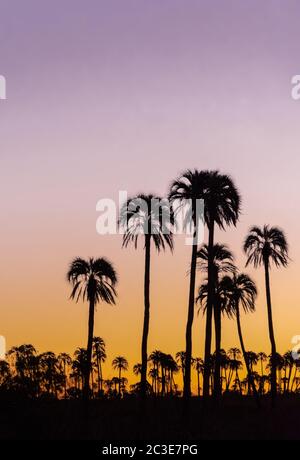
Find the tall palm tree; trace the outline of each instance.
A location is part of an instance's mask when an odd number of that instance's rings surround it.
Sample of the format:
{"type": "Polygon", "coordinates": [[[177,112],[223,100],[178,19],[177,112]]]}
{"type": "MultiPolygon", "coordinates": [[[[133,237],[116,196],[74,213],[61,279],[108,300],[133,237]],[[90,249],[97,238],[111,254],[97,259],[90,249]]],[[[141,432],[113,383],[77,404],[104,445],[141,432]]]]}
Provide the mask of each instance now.
{"type": "MultiPolygon", "coordinates": [[[[220,373],[221,355],[221,315],[224,295],[223,290],[223,285],[219,283],[219,276],[223,273],[233,273],[236,269],[233,263],[233,255],[226,245],[216,243],[212,249],[212,257],[214,292],[214,309],[215,329],[216,351],[215,359],[214,392],[218,399],[221,395],[221,377],[220,373]]],[[[199,265],[200,270],[208,272],[208,264],[210,256],[208,245],[203,245],[201,249],[197,253],[197,257],[199,261],[198,267],[199,265]]],[[[207,285],[203,285],[202,289],[200,288],[197,300],[201,302],[205,299],[205,306],[207,311],[209,292],[209,286],[207,282],[207,285]]],[[[226,291],[225,293],[225,301],[226,299],[226,291]]]]}
{"type": "Polygon", "coordinates": [[[114,370],[118,370],[119,374],[118,376],[119,390],[119,396],[121,396],[121,392],[122,376],[122,371],[127,371],[129,366],[128,362],[126,358],[121,356],[117,356],[112,362],[112,366],[114,370]]]}
{"type": "Polygon", "coordinates": [[[222,280],[223,284],[227,286],[228,300],[226,310],[229,317],[235,316],[236,320],[238,333],[241,348],[248,375],[248,382],[250,383],[257,405],[260,406],[258,394],[253,377],[250,363],[245,346],[243,337],[240,316],[240,309],[242,308],[245,313],[255,311],[255,303],[257,296],[257,289],[255,283],[248,275],[240,273],[241,274],[233,274],[233,277],[225,276],[222,280]]]}
{"type": "Polygon", "coordinates": [[[151,253],[151,242],[153,242],[156,249],[159,252],[167,247],[172,251],[173,249],[173,242],[172,227],[174,220],[168,204],[165,199],[151,194],[147,195],[141,194],[133,198],[128,199],[121,209],[119,221],[120,226],[124,229],[123,240],[123,247],[127,247],[132,242],[137,249],[138,237],[143,235],[145,255],[144,286],[144,318],[141,351],[141,362],[142,366],[141,373],[141,395],[144,399],[147,389],[147,368],[148,356],[147,347],[149,330],[150,314],[150,275],[151,253]]]}
{"type": "Polygon", "coordinates": [[[207,174],[206,173],[195,169],[186,171],[177,179],[171,184],[169,198],[173,204],[178,203],[183,206],[189,205],[186,221],[184,222],[185,228],[190,228],[193,233],[193,241],[190,268],[190,277],[189,288],[188,309],[185,338],[186,340],[184,382],[183,395],[187,401],[191,395],[191,373],[192,351],[192,328],[194,317],[195,288],[196,276],[197,249],[198,245],[198,231],[200,223],[200,219],[198,203],[203,199],[204,191],[204,185],[207,174]]]}
{"type": "Polygon", "coordinates": [[[270,279],[270,275],[269,273],[272,263],[277,267],[281,266],[286,267],[288,264],[288,244],[284,233],[280,228],[264,225],[263,229],[254,225],[245,240],[244,245],[244,250],[248,258],[247,259],[246,266],[252,263],[255,268],[262,265],[264,266],[265,276],[265,283],[267,304],[269,335],[271,346],[271,387],[272,403],[274,406],[277,392],[276,369],[275,359],[276,353],[276,344],[273,324],[270,279]]]}
{"type": "Polygon", "coordinates": [[[204,386],[203,391],[206,398],[209,394],[210,365],[212,326],[212,320],[214,293],[213,270],[213,252],[215,224],[222,230],[227,225],[236,225],[238,219],[240,207],[240,196],[231,178],[227,175],[221,174],[217,171],[209,171],[187,170],[181,177],[173,182],[169,196],[172,201],[178,200],[185,205],[188,199],[191,204],[190,209],[190,225],[192,224],[194,228],[194,241],[192,252],[190,274],[190,283],[187,326],[186,329],[186,362],[185,385],[184,393],[188,398],[191,393],[191,378],[192,334],[192,327],[194,316],[195,288],[196,267],[198,235],[199,216],[197,212],[197,200],[204,200],[204,219],[208,229],[208,246],[209,250],[208,273],[208,283],[209,289],[207,303],[206,328],[205,335],[205,353],[204,386]]]}
{"type": "Polygon", "coordinates": [[[213,253],[215,225],[224,230],[225,226],[236,225],[239,217],[240,207],[240,195],[231,177],[227,175],[221,174],[217,171],[210,171],[208,176],[207,185],[204,198],[205,206],[205,220],[209,231],[208,246],[209,257],[208,264],[208,294],[207,303],[206,326],[205,345],[204,368],[204,373],[203,394],[206,399],[209,395],[210,361],[211,349],[212,321],[212,314],[214,298],[214,289],[215,291],[214,280],[213,253]]]}
{"type": "Polygon", "coordinates": [[[95,308],[100,301],[110,304],[115,304],[117,276],[116,272],[111,262],[104,258],[90,258],[87,261],[81,258],[75,258],[71,263],[67,275],[67,280],[71,283],[73,288],[70,297],[78,302],[81,297],[83,301],[87,300],[89,304],[88,337],[87,344],[87,360],[85,373],[84,392],[84,398],[88,400],[90,387],[89,384],[91,370],[92,352],[94,325],[94,316],[95,308]]]}
{"type": "Polygon", "coordinates": [[[93,349],[94,351],[93,356],[96,361],[97,372],[98,376],[97,382],[98,386],[98,393],[103,390],[103,382],[102,365],[106,360],[107,357],[105,347],[105,341],[100,337],[94,337],[93,340],[93,349]]]}

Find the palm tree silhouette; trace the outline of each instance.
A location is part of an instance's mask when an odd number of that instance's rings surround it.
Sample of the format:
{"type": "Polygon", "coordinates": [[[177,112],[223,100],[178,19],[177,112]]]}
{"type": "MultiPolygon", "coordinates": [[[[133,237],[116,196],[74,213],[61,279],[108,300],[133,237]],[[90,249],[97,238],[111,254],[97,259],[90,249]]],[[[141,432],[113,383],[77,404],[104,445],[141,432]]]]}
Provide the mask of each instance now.
{"type": "MultiPolygon", "coordinates": [[[[222,230],[227,226],[231,225],[235,226],[238,220],[240,209],[240,196],[236,187],[230,176],[221,174],[217,171],[209,171],[208,174],[204,197],[205,211],[205,221],[209,231],[208,246],[209,259],[208,260],[208,291],[207,304],[206,325],[205,344],[204,367],[204,373],[203,394],[206,399],[209,395],[210,362],[211,348],[212,322],[212,315],[215,285],[214,284],[214,268],[213,264],[214,254],[213,255],[215,224],[222,230]]],[[[217,394],[220,392],[219,383],[217,383],[217,394]]],[[[217,370],[219,365],[217,363],[217,370]]]]}
{"type": "Polygon", "coordinates": [[[282,230],[276,227],[269,227],[268,225],[264,225],[263,229],[255,226],[251,228],[249,233],[244,242],[244,251],[248,258],[246,264],[246,266],[251,263],[256,267],[263,265],[265,272],[265,283],[267,304],[269,335],[271,346],[271,364],[273,359],[273,364],[271,366],[271,386],[272,403],[274,406],[277,392],[276,369],[275,359],[276,353],[276,346],[273,323],[270,283],[270,278],[269,271],[272,263],[277,267],[281,266],[286,267],[288,264],[288,246],[285,235],[282,230]]]}
{"type": "Polygon", "coordinates": [[[106,258],[101,258],[85,260],[80,258],[76,258],[71,262],[67,277],[68,281],[72,284],[73,288],[70,297],[78,302],[81,297],[83,301],[87,300],[89,304],[88,337],[87,346],[87,360],[85,373],[84,392],[84,398],[88,400],[90,387],[89,383],[91,370],[92,352],[94,325],[94,316],[95,308],[100,301],[110,304],[115,304],[117,276],[113,266],[106,258]]]}
{"type": "Polygon", "coordinates": [[[122,371],[127,371],[129,366],[128,362],[125,357],[119,356],[117,356],[112,362],[112,366],[114,370],[118,370],[119,374],[118,376],[119,392],[119,398],[121,395],[122,374],[122,371]]]}
{"type": "Polygon", "coordinates": [[[180,351],[176,353],[175,358],[178,365],[182,372],[183,383],[183,387],[184,387],[185,377],[186,353],[185,351],[180,351]]]}
{"type": "Polygon", "coordinates": [[[239,385],[238,386],[241,394],[241,388],[240,379],[238,373],[238,372],[242,367],[242,363],[240,360],[241,355],[241,351],[237,347],[233,347],[228,350],[228,355],[230,359],[230,366],[235,373],[235,386],[239,385]]]}
{"type": "Polygon", "coordinates": [[[266,353],[262,352],[257,353],[258,359],[260,363],[260,368],[261,376],[265,375],[264,374],[264,372],[263,363],[267,360],[267,356],[266,353]]]}
{"type": "Polygon", "coordinates": [[[200,218],[199,200],[203,200],[204,196],[208,172],[195,170],[186,170],[178,179],[171,184],[169,198],[173,204],[178,203],[183,207],[189,205],[189,207],[184,224],[185,228],[193,229],[193,241],[190,268],[189,298],[188,303],[188,311],[185,336],[186,340],[186,353],[185,362],[184,385],[183,394],[186,400],[190,398],[191,394],[191,373],[192,351],[192,328],[194,317],[195,291],[197,253],[200,218]]]}
{"type": "Polygon", "coordinates": [[[96,362],[97,371],[98,377],[97,381],[98,387],[98,395],[103,389],[103,382],[102,365],[106,360],[107,357],[105,349],[105,341],[100,337],[94,337],[93,340],[93,347],[94,351],[93,356],[95,358],[96,362]]]}
{"type": "Polygon", "coordinates": [[[202,359],[198,357],[197,358],[193,358],[193,366],[197,373],[197,392],[199,398],[200,396],[200,375],[203,374],[204,368],[204,363],[202,359]]]}
{"type": "Polygon", "coordinates": [[[138,238],[141,234],[144,238],[145,260],[144,283],[144,317],[141,352],[142,363],[141,376],[141,395],[144,399],[147,389],[147,366],[148,358],[147,347],[149,330],[150,314],[150,274],[151,252],[151,241],[153,241],[155,247],[158,252],[169,247],[172,252],[173,248],[173,242],[172,227],[174,220],[167,201],[158,196],[150,194],[148,195],[140,194],[133,198],[128,199],[121,209],[119,221],[120,226],[124,228],[123,243],[123,247],[127,247],[130,243],[134,243],[135,248],[137,248],[138,238]]]}
{"type": "Polygon", "coordinates": [[[141,371],[142,365],[139,363],[135,364],[133,367],[133,371],[134,375],[138,376],[141,375],[141,371]]]}
{"type": "Polygon", "coordinates": [[[259,396],[254,382],[250,360],[248,359],[249,355],[246,350],[243,337],[240,316],[240,308],[242,308],[245,313],[255,311],[255,303],[257,295],[257,289],[253,280],[246,274],[241,273],[239,274],[233,274],[233,277],[226,276],[221,280],[226,287],[228,295],[228,301],[226,306],[226,310],[229,317],[235,316],[236,320],[239,339],[242,352],[248,375],[248,383],[251,387],[258,406],[260,406],[259,396]]]}
{"type": "Polygon", "coordinates": [[[61,366],[62,366],[62,370],[64,377],[64,396],[66,399],[67,395],[67,367],[71,365],[72,364],[72,360],[68,353],[60,353],[58,356],[58,360],[61,366]]]}
{"type": "MultiPolygon", "coordinates": [[[[221,377],[220,373],[221,355],[221,315],[223,307],[223,300],[224,296],[222,282],[219,286],[219,277],[221,273],[233,273],[236,269],[233,263],[233,255],[227,247],[228,246],[216,243],[211,249],[212,255],[212,267],[214,290],[214,310],[215,330],[216,350],[215,361],[214,390],[216,398],[221,397],[221,377]]],[[[199,260],[199,265],[200,270],[208,272],[209,253],[209,249],[207,245],[203,245],[201,249],[197,253],[197,257],[199,260]]],[[[200,287],[198,296],[196,301],[205,302],[205,309],[207,314],[207,309],[209,293],[209,284],[207,283],[200,287]]],[[[226,291],[225,293],[225,302],[226,300],[226,291]]]]}
{"type": "Polygon", "coordinates": [[[197,212],[197,200],[204,200],[204,219],[209,232],[208,243],[209,258],[208,263],[208,293],[205,338],[205,360],[203,394],[206,399],[209,395],[211,342],[212,330],[212,318],[214,294],[213,253],[215,223],[220,229],[224,229],[226,225],[236,225],[238,219],[240,207],[240,196],[231,178],[227,175],[220,174],[218,171],[209,171],[187,170],[181,177],[173,182],[169,196],[172,201],[178,200],[185,205],[188,199],[191,203],[190,218],[189,225],[193,224],[195,237],[192,252],[190,275],[190,283],[188,313],[188,318],[186,330],[186,362],[185,385],[184,393],[188,398],[191,393],[190,378],[191,374],[192,338],[192,327],[194,316],[195,288],[195,281],[199,216],[197,212]]]}

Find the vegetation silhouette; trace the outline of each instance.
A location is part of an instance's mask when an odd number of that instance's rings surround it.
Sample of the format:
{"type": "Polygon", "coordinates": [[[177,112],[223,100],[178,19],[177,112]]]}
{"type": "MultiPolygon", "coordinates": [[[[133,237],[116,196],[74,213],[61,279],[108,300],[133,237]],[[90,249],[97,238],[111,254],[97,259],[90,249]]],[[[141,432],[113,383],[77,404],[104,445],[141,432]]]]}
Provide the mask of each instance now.
{"type": "Polygon", "coordinates": [[[75,258],[71,264],[67,276],[67,280],[71,283],[73,288],[70,297],[78,302],[80,297],[89,302],[88,339],[87,344],[85,368],[84,393],[86,399],[88,399],[90,388],[90,379],[92,354],[94,323],[94,315],[97,304],[101,301],[111,304],[115,304],[117,276],[112,264],[107,259],[103,258],[95,259],[91,258],[87,261],[80,258],[75,258]]]}
{"type": "MultiPolygon", "coordinates": [[[[132,243],[136,249],[141,238],[144,251],[144,313],[141,346],[141,359],[131,367],[134,382],[127,379],[130,366],[125,356],[120,355],[109,361],[106,343],[102,337],[94,335],[94,318],[96,307],[102,302],[112,305],[116,303],[118,277],[113,264],[107,258],[75,258],[68,267],[67,280],[71,285],[70,299],[89,303],[87,346],[76,348],[72,356],[64,352],[57,354],[51,351],[39,353],[31,343],[12,347],[0,363],[0,401],[29,401],[33,404],[47,402],[49,411],[58,410],[59,404],[67,404],[74,408],[79,400],[93,400],[93,406],[117,417],[120,412],[126,420],[128,409],[139,407],[137,402],[142,397],[143,407],[148,406],[153,433],[155,423],[161,427],[160,416],[165,410],[176,419],[181,399],[191,415],[190,422],[198,422],[198,416],[211,400],[216,408],[228,406],[241,417],[244,410],[256,410],[255,405],[263,410],[269,400],[275,405],[276,398],[281,401],[298,400],[300,392],[300,359],[290,350],[281,355],[277,352],[272,313],[270,266],[287,267],[289,260],[287,239],[282,229],[268,225],[251,227],[243,243],[243,250],[247,257],[246,266],[263,267],[264,271],[268,325],[271,352],[268,356],[264,351],[255,352],[246,347],[241,315],[255,312],[258,293],[255,281],[248,274],[239,271],[230,248],[214,239],[216,229],[224,230],[230,226],[236,226],[240,215],[241,197],[232,178],[215,170],[185,170],[170,186],[167,199],[153,194],[140,194],[127,200],[120,210],[119,223],[123,230],[122,246],[126,248],[132,243]],[[187,207],[183,227],[191,231],[192,243],[189,270],[189,285],[185,339],[185,349],[172,354],[156,349],[149,353],[148,340],[150,321],[150,292],[152,248],[159,252],[169,249],[173,253],[177,214],[187,207]],[[193,343],[192,330],[196,306],[202,312],[205,322],[204,356],[193,356],[193,343]],[[225,317],[235,321],[239,344],[225,351],[221,344],[225,317]],[[208,233],[207,243],[199,242],[199,229],[202,224],[206,226],[208,233]],[[203,200],[203,216],[199,210],[199,200],[203,200]],[[107,371],[107,362],[111,362],[112,376],[107,371]],[[197,285],[197,275],[202,277],[201,284],[197,285]],[[216,344],[212,350],[213,331],[216,344]]],[[[213,438],[213,430],[203,428],[204,422],[217,423],[208,410],[201,416],[201,430],[213,438]]],[[[133,411],[132,419],[146,430],[148,419],[133,411]]],[[[187,419],[187,430],[194,431],[187,419]]],[[[221,410],[211,411],[224,417],[221,410]]],[[[185,428],[182,419],[178,426],[185,428]]],[[[87,436],[92,428],[88,423],[87,436]]],[[[229,420],[225,415],[224,424],[229,420]]]]}
{"type": "Polygon", "coordinates": [[[249,234],[246,238],[244,244],[244,250],[248,257],[246,266],[251,263],[256,267],[263,265],[265,272],[265,281],[267,305],[269,332],[271,347],[271,381],[272,403],[275,404],[277,390],[276,375],[276,346],[273,322],[272,313],[270,282],[270,267],[272,263],[277,267],[281,266],[286,267],[288,264],[288,245],[283,231],[276,227],[270,227],[266,225],[262,228],[255,226],[251,228],[249,234]]]}
{"type": "Polygon", "coordinates": [[[128,199],[121,209],[119,221],[120,225],[125,229],[123,237],[123,246],[126,247],[132,242],[137,249],[138,238],[142,235],[144,239],[145,260],[144,283],[144,317],[141,352],[141,396],[145,398],[147,387],[147,366],[148,358],[147,347],[149,330],[150,314],[150,275],[151,253],[151,242],[153,242],[156,249],[159,252],[167,247],[172,251],[173,249],[173,243],[172,226],[174,222],[174,218],[170,208],[163,198],[158,196],[141,194],[128,199]]]}

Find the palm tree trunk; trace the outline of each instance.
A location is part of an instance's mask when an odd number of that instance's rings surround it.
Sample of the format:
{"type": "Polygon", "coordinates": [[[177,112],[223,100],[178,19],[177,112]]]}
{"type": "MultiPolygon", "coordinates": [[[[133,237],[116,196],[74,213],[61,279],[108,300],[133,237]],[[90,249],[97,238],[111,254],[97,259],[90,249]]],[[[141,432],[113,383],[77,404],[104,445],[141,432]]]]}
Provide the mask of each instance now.
{"type": "Polygon", "coordinates": [[[119,388],[119,397],[121,397],[121,367],[119,367],[119,386],[118,384],[119,388]]]}
{"type": "Polygon", "coordinates": [[[96,351],[97,361],[97,378],[98,376],[97,380],[98,392],[98,397],[100,393],[100,372],[99,355],[98,350],[96,351]]]}
{"type": "Polygon", "coordinates": [[[220,399],[222,391],[221,384],[220,366],[221,356],[221,313],[220,302],[216,300],[214,307],[215,332],[216,352],[215,367],[214,390],[214,395],[217,401],[220,399]]]}
{"type": "Polygon", "coordinates": [[[260,408],[260,401],[258,393],[256,388],[251,370],[246,354],[246,352],[243,339],[241,326],[240,317],[239,305],[236,305],[236,314],[237,324],[238,334],[243,355],[244,360],[246,367],[248,375],[248,381],[250,384],[252,388],[254,397],[256,401],[257,406],[260,408]]]}
{"type": "Polygon", "coordinates": [[[64,361],[63,365],[64,367],[64,371],[63,369],[64,375],[64,397],[66,400],[67,394],[67,382],[66,367],[66,362],[64,361]]]}
{"type": "Polygon", "coordinates": [[[200,397],[200,373],[198,369],[197,372],[197,385],[198,393],[198,397],[200,397]]]}
{"type": "Polygon", "coordinates": [[[276,398],[277,391],[276,366],[276,346],[274,333],[272,313],[271,296],[270,287],[269,266],[269,262],[266,257],[264,261],[265,275],[266,298],[267,300],[268,322],[269,330],[269,335],[271,346],[271,390],[272,404],[274,407],[276,398]]]}
{"type": "Polygon", "coordinates": [[[92,298],[90,301],[89,310],[88,331],[87,353],[87,360],[85,374],[84,388],[83,395],[84,399],[88,399],[89,397],[89,393],[90,387],[89,383],[91,370],[92,354],[93,330],[94,332],[94,314],[95,306],[94,301],[92,298]]]}
{"type": "Polygon", "coordinates": [[[99,366],[100,370],[100,389],[102,393],[103,387],[103,377],[102,364],[101,359],[99,360],[100,368],[99,366]]]}
{"type": "Polygon", "coordinates": [[[144,285],[144,319],[142,341],[142,355],[141,378],[141,394],[142,398],[146,398],[147,372],[147,345],[149,329],[150,311],[150,262],[151,252],[150,254],[151,246],[151,237],[150,233],[145,235],[145,262],[144,285]]]}
{"type": "Polygon", "coordinates": [[[194,239],[193,243],[191,260],[190,277],[189,296],[188,311],[188,315],[186,327],[186,350],[184,368],[184,384],[183,395],[186,401],[191,397],[191,370],[192,348],[192,328],[194,317],[195,288],[196,273],[197,255],[197,249],[198,227],[198,220],[195,225],[194,239]]]}
{"type": "Polygon", "coordinates": [[[210,366],[211,344],[212,330],[212,316],[213,308],[214,286],[213,254],[214,236],[214,222],[212,219],[209,229],[208,254],[208,291],[207,302],[206,319],[205,342],[204,370],[203,393],[204,400],[209,397],[210,379],[210,375],[211,371],[210,366]]]}

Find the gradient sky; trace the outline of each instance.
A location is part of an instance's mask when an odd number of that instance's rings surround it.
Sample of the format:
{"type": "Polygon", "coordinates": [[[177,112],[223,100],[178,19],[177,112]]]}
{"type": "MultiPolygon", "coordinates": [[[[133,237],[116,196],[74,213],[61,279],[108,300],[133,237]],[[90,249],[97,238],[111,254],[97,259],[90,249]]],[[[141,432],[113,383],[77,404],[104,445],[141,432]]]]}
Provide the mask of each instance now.
{"type": "MultiPolygon", "coordinates": [[[[300,73],[300,5],[298,1],[260,0],[243,1],[159,0],[51,0],[0,0],[0,73],[7,79],[7,101],[0,101],[0,183],[1,219],[0,258],[1,262],[0,333],[6,337],[8,347],[26,342],[35,344],[39,351],[72,352],[78,346],[86,346],[87,324],[87,306],[68,301],[70,289],[65,280],[68,265],[74,256],[106,256],[114,262],[120,277],[117,306],[98,306],[94,333],[106,339],[109,364],[115,355],[126,355],[131,365],[140,360],[140,343],[143,312],[143,251],[121,250],[121,236],[100,236],[96,234],[96,202],[103,197],[116,197],[119,190],[165,193],[171,180],[185,168],[217,168],[232,175],[243,197],[242,215],[237,229],[217,234],[218,241],[229,243],[242,269],[246,263],[240,247],[249,225],[269,223],[285,228],[290,245],[291,262],[288,269],[271,270],[275,329],[280,353],[291,348],[291,337],[300,333],[300,297],[298,285],[300,263],[299,234],[300,103],[291,98],[291,76],[300,73]]],[[[174,255],[162,255],[153,258],[151,291],[152,295],[149,349],[157,348],[170,353],[183,349],[188,295],[188,269],[190,250],[177,238],[174,255]]],[[[256,313],[243,318],[245,341],[248,349],[269,351],[266,311],[262,270],[248,270],[259,284],[259,296],[256,313]]],[[[198,316],[194,328],[194,355],[203,355],[204,331],[203,317],[198,316]]],[[[224,319],[223,347],[238,346],[234,322],[224,319]]],[[[106,377],[113,377],[111,367],[106,366],[106,377]]]]}

